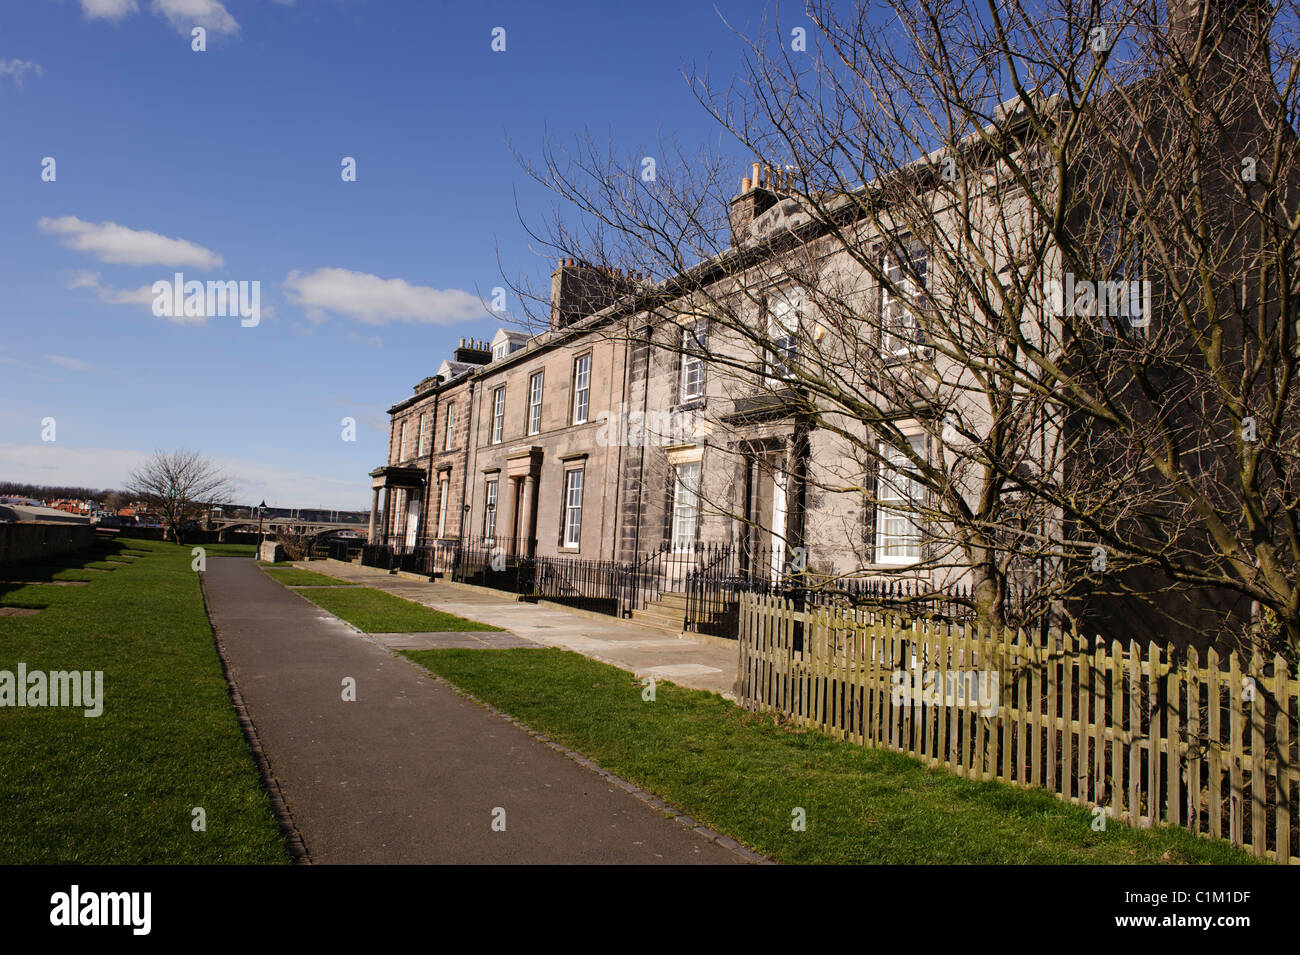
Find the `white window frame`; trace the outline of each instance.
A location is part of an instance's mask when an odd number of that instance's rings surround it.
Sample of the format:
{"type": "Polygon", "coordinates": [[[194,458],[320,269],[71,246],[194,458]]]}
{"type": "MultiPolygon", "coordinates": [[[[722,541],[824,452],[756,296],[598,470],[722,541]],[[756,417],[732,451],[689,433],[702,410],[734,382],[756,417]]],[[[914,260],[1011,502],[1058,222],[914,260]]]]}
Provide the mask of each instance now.
{"type": "Polygon", "coordinates": [[[565,470],[562,542],[562,547],[575,549],[580,547],[583,497],[585,478],[585,468],[579,467],[565,470]]]}
{"type": "Polygon", "coordinates": [[[503,439],[505,408],[505,386],[503,385],[493,390],[493,412],[490,439],[490,444],[500,444],[503,439]]]}
{"type": "Polygon", "coordinates": [[[694,550],[698,529],[701,465],[699,459],[691,461],[684,461],[674,466],[674,487],[672,507],[671,545],[674,553],[688,553],[694,550]]]}
{"type": "Polygon", "coordinates": [[[591,364],[592,354],[589,352],[574,358],[573,387],[572,424],[578,425],[587,423],[589,417],[591,364]]]}
{"type": "Polygon", "coordinates": [[[432,435],[429,430],[428,425],[429,413],[421,413],[419,420],[419,426],[417,444],[417,455],[423,456],[426,452],[426,436],[428,439],[427,446],[431,449],[432,443],[432,435]]]}
{"type": "Polygon", "coordinates": [[[493,361],[501,360],[509,355],[509,341],[505,341],[497,344],[493,349],[493,361]]]}
{"type": "Polygon", "coordinates": [[[895,253],[888,253],[883,264],[884,277],[903,292],[902,296],[892,294],[886,283],[881,283],[881,352],[888,357],[904,357],[912,354],[920,343],[921,331],[918,313],[928,282],[928,250],[918,243],[908,243],[911,271],[904,269],[903,263],[895,253]]]}
{"type": "Polygon", "coordinates": [[[454,447],[454,436],[456,421],[456,407],[455,403],[449,403],[447,407],[447,413],[445,419],[444,451],[451,451],[454,447]]]}
{"type": "Polygon", "coordinates": [[[407,423],[407,418],[403,417],[400,422],[399,427],[399,435],[396,462],[405,461],[406,453],[407,423]]]}
{"type": "MultiPolygon", "coordinates": [[[[914,510],[924,500],[924,489],[913,473],[904,473],[911,465],[903,451],[882,440],[878,445],[881,461],[877,475],[875,529],[875,562],[880,564],[911,565],[920,561],[923,535],[914,510]],[[890,502],[910,502],[910,509],[890,508],[890,502]]],[[[924,434],[908,438],[912,449],[924,459],[926,452],[926,439],[924,434]]]]}
{"type": "Polygon", "coordinates": [[[766,376],[770,382],[788,381],[794,377],[791,367],[799,358],[798,341],[806,303],[802,291],[795,289],[788,289],[771,295],[767,301],[767,329],[769,345],[774,346],[768,349],[765,358],[766,376]]]}
{"type": "Polygon", "coordinates": [[[685,401],[692,400],[703,396],[705,371],[703,357],[697,353],[702,350],[701,325],[697,324],[691,327],[682,329],[682,352],[680,386],[680,400],[685,401]]]}
{"type": "Polygon", "coordinates": [[[544,382],[544,371],[539,371],[532,374],[529,379],[528,435],[535,435],[540,433],[542,420],[542,405],[544,382]]]}
{"type": "Polygon", "coordinates": [[[486,540],[495,540],[496,534],[499,479],[495,477],[485,480],[485,501],[483,535],[486,540]]]}

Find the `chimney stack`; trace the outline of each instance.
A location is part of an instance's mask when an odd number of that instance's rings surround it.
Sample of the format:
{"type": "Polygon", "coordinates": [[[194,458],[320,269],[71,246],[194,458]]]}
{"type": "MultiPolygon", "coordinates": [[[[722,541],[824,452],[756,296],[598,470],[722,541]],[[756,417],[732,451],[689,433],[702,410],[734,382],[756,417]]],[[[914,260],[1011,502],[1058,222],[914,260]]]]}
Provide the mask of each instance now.
{"type": "Polygon", "coordinates": [[[611,267],[596,267],[585,261],[566,258],[552,275],[550,326],[554,331],[595,313],[612,304],[627,290],[628,280],[621,270],[611,267]]]}
{"type": "Polygon", "coordinates": [[[1170,43],[1187,59],[1196,51],[1197,38],[1204,27],[1204,39],[1201,46],[1201,63],[1212,62],[1231,73],[1247,70],[1253,72],[1262,67],[1267,75],[1269,60],[1269,42],[1266,29],[1271,21],[1272,7],[1268,0],[1169,0],[1167,7],[1167,27],[1170,43]]]}
{"type": "Polygon", "coordinates": [[[773,169],[769,166],[754,162],[751,168],[751,177],[741,180],[742,192],[730,201],[729,216],[733,246],[739,245],[747,238],[750,225],[752,221],[776,203],[777,196],[772,189],[773,169]]]}
{"type": "Polygon", "coordinates": [[[460,338],[460,345],[453,353],[452,361],[480,365],[487,364],[490,360],[490,350],[486,342],[472,339],[460,338]]]}

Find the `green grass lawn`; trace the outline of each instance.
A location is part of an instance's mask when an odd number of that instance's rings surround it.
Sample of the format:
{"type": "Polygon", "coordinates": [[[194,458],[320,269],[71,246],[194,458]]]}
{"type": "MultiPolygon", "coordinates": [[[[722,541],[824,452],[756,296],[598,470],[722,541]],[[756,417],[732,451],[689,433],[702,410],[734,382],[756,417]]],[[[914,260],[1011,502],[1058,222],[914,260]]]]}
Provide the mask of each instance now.
{"type": "MultiPolygon", "coordinates": [[[[39,615],[0,618],[0,670],[15,671],[20,661],[30,670],[103,670],[103,713],[91,719],[74,708],[0,708],[0,863],[280,863],[289,859],[231,705],[192,562],[191,547],[152,541],[113,540],[83,555],[87,567],[123,552],[146,555],[104,573],[83,573],[84,588],[34,584],[0,586],[0,604],[44,606],[39,615]],[[206,832],[192,831],[193,808],[206,810],[206,832]]],[[[78,561],[67,558],[50,563],[60,580],[78,561]]],[[[206,548],[210,554],[239,544],[206,548]]]]}
{"type": "Polygon", "coordinates": [[[359,586],[339,579],[311,571],[290,566],[272,566],[262,565],[269,576],[287,586],[359,586]]]}
{"type": "Polygon", "coordinates": [[[317,590],[311,589],[296,592],[366,633],[432,632],[447,631],[496,631],[500,628],[439,611],[368,587],[317,590]]]}
{"type": "Polygon", "coordinates": [[[210,543],[198,545],[186,545],[187,547],[202,546],[208,556],[228,556],[253,557],[255,550],[255,545],[249,544],[227,543],[210,543]]]}
{"type": "Polygon", "coordinates": [[[720,696],[659,681],[654,702],[642,702],[643,685],[629,673],[564,650],[472,650],[407,651],[406,655],[460,687],[669,802],[696,819],[784,863],[999,864],[1251,863],[1253,858],[1223,842],[1206,840],[1180,829],[1136,830],[1111,819],[1105,832],[1093,832],[1089,810],[1065,804],[1046,792],[969,781],[894,752],[863,748],[740,710],[720,696]],[[806,811],[806,832],[792,830],[795,808],[806,811]]]}

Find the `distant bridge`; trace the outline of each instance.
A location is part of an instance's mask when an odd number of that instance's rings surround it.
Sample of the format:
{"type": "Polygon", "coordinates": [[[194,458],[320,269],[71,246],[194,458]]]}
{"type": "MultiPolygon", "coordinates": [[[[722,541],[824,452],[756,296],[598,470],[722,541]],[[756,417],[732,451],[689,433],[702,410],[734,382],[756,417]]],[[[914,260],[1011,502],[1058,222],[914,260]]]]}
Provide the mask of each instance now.
{"type": "MultiPolygon", "coordinates": [[[[308,536],[318,540],[347,531],[352,531],[364,538],[368,535],[368,524],[356,522],[330,522],[306,521],[297,517],[281,517],[265,516],[260,523],[262,533],[270,537],[285,531],[290,534],[308,536]]],[[[206,529],[219,531],[219,541],[232,532],[259,532],[259,521],[255,518],[214,518],[204,524],[206,529]]]]}

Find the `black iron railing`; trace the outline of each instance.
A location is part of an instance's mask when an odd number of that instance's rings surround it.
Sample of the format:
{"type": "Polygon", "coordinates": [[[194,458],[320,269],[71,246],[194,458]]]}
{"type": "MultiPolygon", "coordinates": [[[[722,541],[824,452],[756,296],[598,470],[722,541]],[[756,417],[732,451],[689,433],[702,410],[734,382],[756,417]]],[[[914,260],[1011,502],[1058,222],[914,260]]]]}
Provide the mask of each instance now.
{"type": "Polygon", "coordinates": [[[363,565],[394,571],[401,571],[431,577],[451,574],[456,562],[459,549],[458,542],[449,540],[425,543],[410,547],[381,544],[365,544],[360,549],[361,561],[363,565]]]}
{"type": "Polygon", "coordinates": [[[532,589],[533,560],[530,556],[535,550],[535,539],[498,537],[494,538],[479,538],[467,541],[457,547],[450,576],[453,581],[478,585],[520,594],[530,593],[532,589]]]}
{"type": "MultiPolygon", "coordinates": [[[[807,572],[808,550],[752,549],[743,547],[722,549],[690,573],[687,585],[684,629],[733,638],[737,635],[740,598],[743,593],[780,596],[792,601],[798,611],[819,606],[852,610],[869,623],[885,616],[962,622],[974,619],[976,606],[969,586],[937,588],[926,581],[912,578],[828,578],[807,572]]],[[[1003,605],[1008,622],[1034,630],[1044,630],[1050,618],[1046,610],[1037,606],[1031,587],[1009,584],[1004,588],[1003,605]]]]}
{"type": "Polygon", "coordinates": [[[546,557],[530,559],[531,585],[530,597],[559,603],[573,607],[617,616],[623,613],[622,598],[628,565],[606,561],[546,557]]]}
{"type": "Polygon", "coordinates": [[[784,548],[759,548],[743,544],[720,546],[710,550],[688,576],[685,591],[686,595],[684,629],[692,631],[734,638],[737,633],[740,599],[743,593],[778,595],[794,600],[799,610],[804,608],[807,591],[805,569],[806,551],[784,548]]]}
{"type": "MultiPolygon", "coordinates": [[[[369,543],[361,548],[362,564],[488,587],[533,600],[545,600],[617,616],[628,616],[671,594],[684,595],[684,630],[734,638],[737,634],[741,594],[777,595],[793,601],[797,611],[825,605],[852,610],[868,622],[882,616],[963,621],[973,618],[975,605],[969,588],[937,589],[917,579],[860,578],[829,579],[808,572],[808,551],[803,548],[758,548],[743,544],[698,543],[689,548],[660,547],[626,563],[565,557],[535,557],[536,540],[503,537],[439,542],[408,548],[369,543]]],[[[1047,616],[1030,616],[1028,590],[1008,588],[1004,598],[1009,618],[1035,626],[1047,616]]],[[[802,625],[796,625],[796,643],[802,625]]]]}
{"type": "Polygon", "coordinates": [[[657,549],[642,555],[626,567],[622,599],[625,614],[641,609],[669,594],[686,594],[691,576],[702,567],[713,565],[733,550],[732,545],[700,542],[694,542],[690,547],[673,547],[666,543],[657,549]]]}

